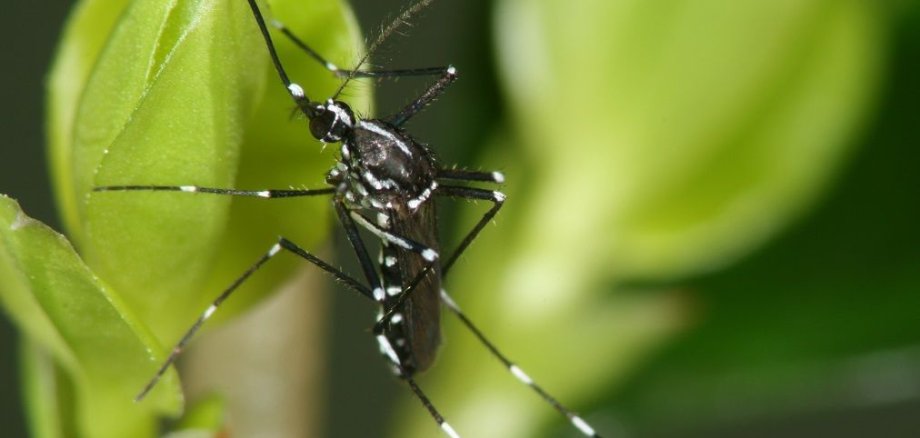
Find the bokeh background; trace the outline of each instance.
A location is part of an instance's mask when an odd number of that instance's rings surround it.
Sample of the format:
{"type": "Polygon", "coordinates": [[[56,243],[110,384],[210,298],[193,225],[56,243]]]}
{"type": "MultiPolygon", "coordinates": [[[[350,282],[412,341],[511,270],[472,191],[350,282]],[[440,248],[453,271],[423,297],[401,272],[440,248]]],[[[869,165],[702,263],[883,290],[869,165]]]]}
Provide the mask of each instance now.
{"type": "MultiPolygon", "coordinates": [[[[462,78],[439,103],[412,122],[412,133],[434,144],[444,162],[503,169],[508,175],[509,206],[461,264],[448,285],[461,303],[535,376],[610,436],[914,436],[920,425],[920,257],[917,155],[920,90],[916,79],[920,48],[920,7],[913,1],[863,2],[840,0],[733,5],[726,2],[579,2],[533,2],[437,1],[408,33],[385,47],[378,64],[403,66],[455,64],[462,78]],[[728,222],[717,211],[746,211],[728,222]]],[[[7,4],[2,20],[3,144],[0,148],[0,191],[17,199],[26,212],[59,230],[43,155],[43,85],[68,4],[7,4]]],[[[317,331],[325,334],[318,390],[324,403],[312,429],[325,436],[433,435],[430,421],[388,374],[362,329],[372,314],[361,302],[332,293],[317,331]]],[[[460,430],[475,436],[499,429],[523,435],[572,436],[571,431],[471,344],[454,321],[446,321],[448,341],[436,371],[420,381],[460,430]]],[[[8,319],[0,317],[0,423],[5,436],[25,436],[16,359],[17,334],[8,319]]],[[[361,27],[370,35],[402,2],[354,1],[361,27]]],[[[378,109],[396,108],[422,86],[415,81],[378,86],[378,109]]],[[[475,209],[443,213],[447,236],[474,217],[475,209]]]]}

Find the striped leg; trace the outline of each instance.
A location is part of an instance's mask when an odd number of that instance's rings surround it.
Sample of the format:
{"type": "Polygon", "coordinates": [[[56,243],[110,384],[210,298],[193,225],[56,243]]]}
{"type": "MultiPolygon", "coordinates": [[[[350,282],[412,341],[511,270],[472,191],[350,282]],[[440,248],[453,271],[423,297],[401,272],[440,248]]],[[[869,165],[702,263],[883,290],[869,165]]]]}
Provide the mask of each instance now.
{"type": "Polygon", "coordinates": [[[442,74],[448,67],[433,67],[402,69],[370,70],[352,70],[342,69],[326,59],[298,37],[282,23],[274,19],[271,24],[281,32],[298,47],[336,76],[340,78],[352,77],[359,78],[385,78],[415,76],[426,76],[442,74]]]}
{"type": "MultiPolygon", "coordinates": [[[[478,235],[485,226],[497,213],[503,204],[505,197],[501,192],[466,187],[448,186],[437,186],[435,194],[444,196],[493,201],[493,205],[467,234],[448,260],[441,265],[441,276],[444,277],[450,268],[478,235]]],[[[381,333],[384,323],[407,301],[416,287],[434,266],[429,264],[416,276],[406,289],[402,291],[395,303],[386,310],[383,316],[374,327],[374,333],[381,333]]],[[[500,176],[501,174],[497,172],[484,173],[480,172],[468,172],[474,175],[481,175],[485,178],[496,174],[500,176]]],[[[463,180],[471,180],[465,176],[463,180]]],[[[439,175],[439,177],[447,178],[449,177],[439,175]]],[[[468,173],[464,171],[464,175],[468,173]]]]}
{"type": "MultiPolygon", "coordinates": [[[[338,77],[346,79],[334,94],[332,99],[336,99],[350,79],[361,77],[392,77],[440,75],[453,74],[453,67],[436,67],[384,70],[360,70],[360,68],[384,41],[401,27],[406,25],[410,18],[429,5],[432,0],[419,0],[401,13],[388,25],[382,28],[381,32],[368,48],[354,70],[344,70],[327,60],[298,37],[281,23],[273,20],[271,24],[302,50],[338,77]]],[[[248,0],[254,16],[265,40],[269,48],[270,55],[282,81],[299,107],[309,116],[313,110],[309,107],[310,100],[303,89],[298,84],[291,82],[279,60],[263,16],[254,0],[248,0]]]]}
{"type": "Polygon", "coordinates": [[[93,192],[120,191],[162,191],[192,193],[200,193],[233,196],[244,197],[253,197],[265,199],[297,197],[303,197],[334,194],[335,188],[309,189],[303,189],[299,190],[287,189],[249,190],[230,189],[206,187],[191,185],[168,186],[152,185],[117,185],[115,186],[102,186],[93,188],[93,192]]]}
{"type": "Polygon", "coordinates": [[[460,438],[459,434],[449,425],[417,384],[410,374],[405,371],[399,360],[398,356],[392,346],[384,335],[377,333],[376,338],[381,348],[390,362],[395,368],[399,376],[404,379],[412,391],[446,435],[451,438],[460,438]]]}
{"type": "MultiPolygon", "coordinates": [[[[340,220],[346,228],[346,233],[357,223],[379,238],[408,251],[419,254],[427,264],[410,284],[408,288],[400,294],[399,300],[384,313],[375,326],[375,333],[379,333],[382,328],[382,322],[390,319],[397,308],[405,302],[409,294],[432,268],[439,257],[438,252],[413,240],[401,237],[378,226],[356,211],[349,211],[345,214],[346,208],[337,201],[337,211],[339,211],[340,220]]],[[[353,236],[348,236],[361,260],[361,264],[371,281],[378,285],[382,284],[377,275],[367,251],[359,237],[356,230],[352,230],[353,236]]],[[[384,292],[382,286],[374,289],[376,300],[382,302],[384,298],[384,292]]]]}
{"type": "Polygon", "coordinates": [[[264,18],[255,0],[247,0],[249,5],[266,45],[274,67],[280,79],[288,91],[289,94],[302,113],[311,119],[317,115],[317,108],[311,104],[311,101],[305,90],[298,84],[291,81],[279,58],[264,18]]]}
{"type": "MultiPolygon", "coordinates": [[[[375,300],[382,304],[385,297],[381,281],[372,263],[369,255],[356,227],[356,222],[370,231],[377,236],[405,249],[418,253],[429,263],[416,277],[408,288],[400,294],[400,298],[407,296],[430,270],[438,256],[436,252],[431,249],[410,240],[402,238],[378,227],[357,212],[349,211],[341,201],[334,201],[335,209],[368,280],[374,287],[372,295],[375,300]]],[[[395,350],[383,332],[384,322],[390,320],[394,313],[402,305],[403,299],[382,314],[375,325],[373,332],[381,350],[395,369],[397,373],[407,384],[415,395],[446,435],[451,438],[459,438],[457,432],[445,421],[443,417],[412,377],[410,373],[406,372],[395,350]]]]}
{"type": "Polygon", "coordinates": [[[385,120],[397,127],[401,126],[411,118],[444,93],[445,89],[457,79],[457,74],[456,69],[452,66],[448,66],[442,73],[440,78],[436,81],[421,95],[399,112],[391,116],[385,118],[385,120]]]}
{"type": "Polygon", "coordinates": [[[392,233],[376,225],[360,214],[351,210],[350,215],[353,220],[378,237],[405,250],[419,254],[426,262],[433,262],[437,260],[439,256],[436,251],[426,246],[392,233]]]}
{"type": "MultiPolygon", "coordinates": [[[[439,257],[438,252],[426,246],[402,237],[383,229],[355,211],[350,211],[349,217],[376,236],[398,247],[420,255],[426,264],[413,279],[409,282],[409,286],[402,290],[395,302],[384,311],[373,328],[373,332],[379,335],[383,330],[386,323],[400,309],[420,283],[431,271],[439,257]]],[[[381,288],[380,301],[383,301],[383,293],[381,288]]]]}
{"type": "Polygon", "coordinates": [[[282,237],[261,257],[217,297],[186,332],[172,350],[167,358],[150,381],[144,387],[135,398],[136,402],[142,400],[156,384],[169,367],[173,364],[188,343],[199,330],[206,320],[210,318],[223,302],[247,279],[269,260],[276,255],[283,249],[293,253],[303,258],[329,273],[351,289],[370,299],[373,299],[371,291],[356,280],[303,249],[292,242],[282,237]]]}
{"type": "MultiPolygon", "coordinates": [[[[520,381],[530,387],[545,401],[562,414],[584,435],[590,437],[600,437],[593,428],[579,416],[564,406],[537,384],[518,366],[512,362],[494,346],[461,310],[443,289],[440,296],[445,304],[495,357],[520,381]]],[[[456,250],[442,267],[442,277],[446,275],[449,269],[483,228],[497,213],[503,204],[505,197],[501,192],[466,187],[442,186],[438,187],[437,194],[447,196],[478,200],[488,200],[493,202],[493,206],[467,235],[456,250]]],[[[476,172],[452,170],[442,172],[439,178],[472,181],[503,182],[503,176],[496,172],[476,172]]]]}
{"type": "MultiPolygon", "coordinates": [[[[442,277],[444,277],[459,257],[468,247],[478,235],[489,221],[496,215],[501,208],[506,198],[502,192],[466,187],[440,185],[436,190],[435,195],[476,200],[484,200],[491,201],[493,205],[467,234],[458,247],[442,266],[442,277]]],[[[503,178],[500,173],[495,172],[489,173],[482,173],[476,172],[473,174],[491,175],[497,174],[503,178]]]]}
{"type": "Polygon", "coordinates": [[[489,172],[473,171],[462,169],[438,169],[437,179],[457,180],[471,182],[486,182],[499,184],[503,184],[505,181],[504,173],[496,171],[489,172]]]}
{"type": "Polygon", "coordinates": [[[340,199],[333,200],[334,209],[341,224],[345,232],[347,238],[357,258],[368,283],[373,288],[372,297],[375,301],[380,302],[384,299],[385,293],[381,281],[364,243],[360,236],[353,220],[349,214],[347,209],[340,199]]]}
{"type": "Polygon", "coordinates": [[[537,393],[540,397],[568,419],[574,427],[587,437],[599,438],[600,437],[593,428],[584,420],[579,416],[561,404],[541,387],[528,375],[518,366],[511,361],[495,347],[469,319],[447,293],[442,289],[441,294],[442,300],[445,304],[495,357],[505,366],[512,375],[537,393]]]}

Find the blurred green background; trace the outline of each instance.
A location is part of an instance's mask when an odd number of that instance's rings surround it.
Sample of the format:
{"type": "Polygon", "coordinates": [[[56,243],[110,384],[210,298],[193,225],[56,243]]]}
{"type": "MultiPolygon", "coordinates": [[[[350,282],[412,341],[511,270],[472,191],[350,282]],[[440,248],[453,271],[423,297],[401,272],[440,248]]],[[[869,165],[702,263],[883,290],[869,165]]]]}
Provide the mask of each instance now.
{"type": "MultiPolygon", "coordinates": [[[[610,436],[915,436],[920,424],[920,245],[917,162],[920,40],[920,10],[915,2],[816,1],[812,2],[590,2],[456,1],[444,0],[426,11],[406,37],[393,40],[376,59],[380,65],[406,66],[454,64],[462,79],[409,127],[414,135],[433,144],[444,162],[506,171],[509,205],[463,260],[448,285],[458,300],[531,374],[610,436]]],[[[3,19],[4,144],[0,150],[0,191],[18,199],[27,213],[58,229],[43,154],[43,82],[68,5],[7,4],[3,19]]],[[[378,436],[382,428],[406,436],[435,436],[428,417],[387,374],[364,331],[372,314],[365,304],[333,292],[324,331],[328,332],[322,436],[378,436]],[[398,413],[389,407],[396,399],[405,407],[398,413]]],[[[566,426],[486,357],[448,316],[447,343],[435,371],[420,381],[460,432],[479,437],[496,430],[523,435],[574,436],[566,426]]],[[[17,386],[16,333],[7,319],[0,319],[0,423],[6,436],[25,435],[17,386]]],[[[365,0],[353,4],[366,35],[403,4],[365,0]]],[[[411,80],[378,86],[378,110],[385,115],[422,87],[411,80]]],[[[475,211],[447,209],[443,215],[448,236],[473,219],[475,211]]]]}

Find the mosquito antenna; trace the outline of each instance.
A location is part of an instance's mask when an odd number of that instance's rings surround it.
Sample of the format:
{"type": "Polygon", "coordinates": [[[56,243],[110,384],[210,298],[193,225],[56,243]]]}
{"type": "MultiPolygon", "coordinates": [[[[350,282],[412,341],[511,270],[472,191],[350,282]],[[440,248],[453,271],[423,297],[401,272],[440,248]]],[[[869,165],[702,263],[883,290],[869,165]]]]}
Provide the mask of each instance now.
{"type": "Polygon", "coordinates": [[[368,48],[355,67],[351,70],[346,78],[338,88],[331,99],[335,100],[339,96],[345,87],[356,75],[372,54],[378,49],[381,44],[402,26],[408,26],[411,18],[429,5],[434,0],[419,0],[403,11],[387,25],[383,27],[378,35],[368,48]]]}

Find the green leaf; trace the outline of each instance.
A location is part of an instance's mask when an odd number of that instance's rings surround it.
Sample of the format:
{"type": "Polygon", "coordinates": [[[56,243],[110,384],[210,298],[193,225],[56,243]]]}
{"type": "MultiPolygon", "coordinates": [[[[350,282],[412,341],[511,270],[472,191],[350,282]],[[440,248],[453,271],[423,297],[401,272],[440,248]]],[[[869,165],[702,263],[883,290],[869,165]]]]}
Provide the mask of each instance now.
{"type": "Polygon", "coordinates": [[[188,408],[180,422],[176,425],[174,435],[182,433],[191,433],[197,431],[207,431],[212,435],[218,433],[224,425],[226,421],[226,400],[222,397],[218,395],[212,395],[196,402],[196,403],[188,408]]]}
{"type": "MultiPolygon", "coordinates": [[[[839,418],[872,418],[874,413],[895,411],[919,399],[914,372],[920,363],[920,332],[916,331],[920,284],[916,268],[920,263],[920,209],[914,191],[903,189],[920,185],[916,167],[920,154],[915,146],[920,141],[913,110],[918,99],[914,61],[920,51],[920,7],[910,11],[898,10],[889,27],[890,65],[876,116],[844,178],[816,210],[778,239],[726,271],[696,279],[692,286],[703,305],[699,325],[643,367],[614,402],[629,414],[640,435],[660,431],[673,435],[710,436],[715,429],[754,429],[767,422],[772,429],[811,423],[831,431],[839,418]]],[[[904,423],[870,420],[860,426],[878,436],[893,436],[903,432],[904,423]]]]}
{"type": "MultiPolygon", "coordinates": [[[[162,2],[137,0],[126,7],[111,30],[80,93],[55,89],[50,101],[61,101],[59,107],[76,107],[72,131],[52,148],[54,154],[70,157],[70,172],[63,172],[70,202],[76,204],[77,227],[71,230],[92,269],[123,294],[125,300],[164,342],[173,342],[210,300],[270,247],[281,234],[309,248],[329,229],[326,199],[261,202],[257,200],[169,193],[90,192],[91,187],[122,184],[197,185],[216,187],[278,188],[323,186],[323,176],[331,161],[310,138],[306,125],[290,118],[293,104],[270,65],[265,48],[246,2],[215,0],[162,2]],[[72,96],[80,98],[75,104],[66,100],[72,96]]],[[[292,1],[271,2],[273,12],[282,14],[288,27],[336,63],[359,53],[352,21],[338,2],[315,3],[304,9],[292,1]]],[[[283,38],[278,38],[279,53],[292,75],[314,96],[329,95],[340,81],[283,38]]],[[[293,260],[278,260],[249,282],[219,315],[225,318],[274,288],[297,263],[293,260]]],[[[69,76],[68,50],[80,44],[64,45],[52,77],[69,76]]],[[[92,43],[97,39],[88,32],[74,36],[92,43]]],[[[355,107],[367,107],[359,94],[355,107]]]]}
{"type": "Polygon", "coordinates": [[[60,371],[46,350],[30,339],[24,337],[20,340],[19,351],[21,384],[21,390],[24,401],[25,410],[28,414],[29,428],[32,436],[39,438],[57,438],[65,436],[76,429],[73,423],[72,415],[66,415],[67,409],[62,407],[73,402],[64,401],[70,394],[69,380],[64,376],[60,376],[60,371]]]}
{"type": "Polygon", "coordinates": [[[72,232],[80,229],[77,213],[77,196],[73,182],[72,158],[74,121],[80,97],[106,39],[119,16],[128,4],[128,0],[85,0],[78,3],[66,25],[49,79],[47,101],[48,154],[55,197],[66,228],[72,232]]]}
{"type": "MultiPolygon", "coordinates": [[[[63,236],[25,215],[13,199],[0,195],[0,298],[5,309],[27,337],[53,358],[73,382],[75,404],[79,406],[74,415],[78,434],[95,437],[150,436],[157,412],[177,412],[181,401],[177,382],[171,373],[161,383],[163,389],[143,405],[130,402],[164,357],[161,346],[118,296],[86,267],[63,236]]],[[[49,425],[47,413],[56,411],[66,416],[69,406],[53,407],[53,395],[36,393],[48,389],[39,385],[29,384],[32,412],[39,418],[45,418],[44,426],[49,425]]],[[[52,364],[44,360],[33,346],[28,348],[33,359],[28,361],[30,382],[56,380],[52,364]]],[[[35,431],[49,437],[54,426],[49,426],[49,431],[35,431]]],[[[63,436],[76,432],[63,430],[63,436]]]]}
{"type": "MultiPolygon", "coordinates": [[[[152,436],[156,431],[155,414],[177,414],[182,401],[172,370],[140,405],[131,402],[164,358],[162,345],[172,345],[214,297],[283,235],[308,248],[318,242],[328,231],[328,199],[294,200],[269,203],[180,193],[91,192],[92,187],[128,184],[189,185],[246,188],[322,187],[324,172],[333,160],[310,135],[305,123],[291,116],[294,105],[269,62],[268,54],[246,1],[206,0],[136,0],[127,2],[85,0],[77,6],[67,26],[49,80],[48,148],[58,199],[66,225],[84,260],[78,259],[66,241],[43,226],[27,220],[9,199],[8,221],[17,240],[4,240],[0,281],[4,305],[29,338],[23,341],[33,429],[43,436],[152,436]]],[[[352,15],[340,1],[313,2],[306,6],[295,0],[276,0],[262,10],[270,17],[274,11],[295,33],[334,62],[347,66],[362,51],[352,15]]],[[[279,53],[292,78],[318,99],[332,94],[341,82],[283,37],[275,37],[279,53]]],[[[217,316],[226,318],[274,289],[299,262],[291,258],[279,258],[250,280],[217,316]]],[[[357,110],[368,111],[368,86],[348,93],[357,110]]]]}
{"type": "Polygon", "coordinates": [[[727,3],[719,1],[622,2],[597,4],[587,15],[563,2],[530,3],[508,0],[500,10],[502,62],[507,72],[535,72],[525,80],[507,81],[528,153],[535,158],[545,191],[535,200],[534,213],[547,219],[537,227],[571,231],[556,233],[544,246],[594,250],[604,266],[614,266],[617,278],[647,277],[657,279],[696,272],[732,261],[773,235],[815,199],[844,160],[877,85],[880,66],[883,18],[878,5],[853,1],[727,3]],[[572,215],[552,214],[559,199],[566,199],[568,211],[590,211],[581,226],[572,226],[572,215]],[[523,39],[534,37],[540,42],[516,51],[523,39]],[[583,193],[572,198],[559,193],[583,193]]]}

